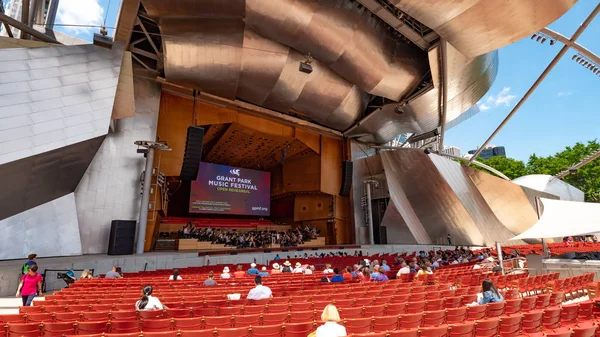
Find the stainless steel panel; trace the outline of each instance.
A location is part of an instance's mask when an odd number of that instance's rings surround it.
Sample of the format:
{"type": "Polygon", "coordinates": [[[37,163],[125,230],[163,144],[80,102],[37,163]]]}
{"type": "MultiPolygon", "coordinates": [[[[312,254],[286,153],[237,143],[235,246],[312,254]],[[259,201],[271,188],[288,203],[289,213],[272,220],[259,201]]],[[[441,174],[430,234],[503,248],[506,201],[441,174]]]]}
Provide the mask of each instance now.
{"type": "Polygon", "coordinates": [[[417,241],[413,235],[410,230],[399,211],[395,203],[390,202],[387,207],[384,216],[382,220],[381,225],[386,227],[387,240],[387,244],[417,244],[417,241]]]}
{"type": "Polygon", "coordinates": [[[527,36],[550,24],[564,14],[575,4],[577,0],[555,0],[550,3],[545,0],[504,1],[476,0],[457,1],[439,0],[423,1],[419,0],[390,0],[401,10],[426,25],[448,41],[462,53],[470,58],[495,50],[527,36]]]}

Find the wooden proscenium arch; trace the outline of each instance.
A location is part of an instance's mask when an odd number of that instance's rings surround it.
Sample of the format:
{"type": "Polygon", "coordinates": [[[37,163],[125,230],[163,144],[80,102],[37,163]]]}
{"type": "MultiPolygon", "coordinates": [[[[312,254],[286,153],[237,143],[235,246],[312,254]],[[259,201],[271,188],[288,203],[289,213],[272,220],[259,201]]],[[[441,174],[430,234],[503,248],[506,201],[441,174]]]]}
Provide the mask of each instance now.
{"type": "MultiPolygon", "coordinates": [[[[350,206],[348,198],[339,196],[342,179],[342,171],[344,140],[317,133],[301,125],[280,122],[257,114],[251,114],[236,108],[196,101],[188,97],[164,90],[162,91],[156,138],[167,143],[173,149],[168,152],[160,152],[155,158],[155,165],[166,176],[179,176],[184,156],[187,128],[191,125],[204,126],[206,131],[203,146],[203,161],[214,163],[267,171],[271,172],[271,218],[295,225],[308,224],[320,228],[322,235],[327,235],[327,244],[351,244],[354,238],[353,227],[349,218],[350,206]]],[[[168,215],[168,206],[157,203],[149,216],[146,241],[146,250],[150,250],[158,234],[158,225],[162,216],[168,215]]]]}

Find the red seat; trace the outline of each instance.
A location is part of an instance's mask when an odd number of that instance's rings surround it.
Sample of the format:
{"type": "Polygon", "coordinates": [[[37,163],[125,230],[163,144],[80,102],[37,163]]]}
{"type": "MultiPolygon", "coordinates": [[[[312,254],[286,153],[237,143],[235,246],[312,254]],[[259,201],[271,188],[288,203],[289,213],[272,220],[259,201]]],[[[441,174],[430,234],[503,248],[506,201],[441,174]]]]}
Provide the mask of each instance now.
{"type": "Polygon", "coordinates": [[[81,315],[81,320],[84,321],[102,321],[109,320],[111,317],[111,313],[107,311],[108,312],[96,312],[90,311],[92,312],[82,312],[81,315]]]}
{"type": "Polygon", "coordinates": [[[527,312],[535,309],[536,301],[536,297],[534,296],[530,296],[532,297],[523,297],[522,300],[522,304],[521,309],[523,312],[527,312]]]}
{"type": "Polygon", "coordinates": [[[522,299],[518,298],[516,299],[510,299],[505,301],[504,312],[507,315],[516,314],[514,313],[519,313],[521,310],[522,299]]]}
{"type": "Polygon", "coordinates": [[[378,316],[380,317],[375,317],[373,320],[373,331],[380,332],[378,331],[395,330],[398,326],[399,320],[399,316],[378,316]]]}
{"type": "Polygon", "coordinates": [[[36,323],[7,323],[7,337],[39,337],[41,332],[40,328],[40,324],[36,323]]]}
{"type": "Polygon", "coordinates": [[[221,337],[243,337],[250,336],[250,333],[249,328],[245,327],[241,327],[243,328],[220,328],[216,329],[216,336],[221,337]]]}
{"type": "Polygon", "coordinates": [[[292,323],[297,323],[309,321],[314,321],[316,312],[314,311],[291,311],[289,317],[289,322],[292,323]]]}
{"type": "Polygon", "coordinates": [[[487,307],[486,305],[474,305],[476,306],[471,306],[467,307],[467,320],[471,321],[480,320],[484,319],[486,317],[487,307]]]}
{"type": "Polygon", "coordinates": [[[584,302],[579,302],[578,311],[578,318],[581,320],[585,320],[592,319],[593,317],[593,312],[595,304],[591,301],[582,301],[584,302]]]}
{"type": "Polygon", "coordinates": [[[313,331],[316,329],[316,325],[312,322],[305,322],[303,323],[291,323],[283,325],[284,335],[287,337],[305,337],[309,335],[313,331]]]}
{"type": "Polygon", "coordinates": [[[67,305],[67,310],[71,312],[79,312],[90,311],[90,307],[89,305],[77,304],[67,305]]]}
{"type": "Polygon", "coordinates": [[[139,318],[144,319],[161,319],[165,317],[164,315],[164,311],[162,310],[142,310],[144,311],[139,311],[138,314],[139,318]]]}
{"type": "Polygon", "coordinates": [[[183,330],[179,332],[179,336],[182,337],[213,337],[216,333],[216,329],[206,329],[202,330],[183,330]]]}
{"type": "Polygon", "coordinates": [[[445,300],[443,299],[437,299],[435,300],[427,300],[426,302],[425,311],[432,311],[441,310],[445,308],[445,300]]]}
{"type": "Polygon", "coordinates": [[[454,308],[446,309],[446,322],[449,324],[455,324],[464,322],[467,318],[467,307],[460,307],[458,308],[454,308]]]}
{"type": "Polygon", "coordinates": [[[489,317],[496,317],[500,316],[504,314],[505,304],[504,302],[496,302],[492,303],[488,303],[486,306],[486,316],[489,317]]]}
{"type": "Polygon", "coordinates": [[[428,311],[424,312],[423,317],[423,322],[421,326],[424,327],[436,326],[444,324],[446,319],[446,311],[444,310],[439,310],[435,311],[428,311]]]}
{"type": "Polygon", "coordinates": [[[418,301],[416,302],[408,302],[406,305],[406,313],[422,313],[424,310],[425,312],[426,302],[424,301],[418,301]]]}
{"type": "Polygon", "coordinates": [[[597,326],[593,325],[593,326],[583,328],[579,328],[577,327],[572,329],[572,337],[594,337],[596,332],[597,326]]]}
{"type": "Polygon", "coordinates": [[[352,334],[352,337],[386,337],[388,336],[386,332],[369,332],[371,333],[357,334],[352,334]]]}
{"type": "Polygon", "coordinates": [[[24,315],[20,314],[3,314],[5,315],[0,315],[0,323],[25,323],[25,320],[24,315]]]}
{"type": "Polygon", "coordinates": [[[287,312],[283,312],[279,313],[268,313],[262,314],[262,323],[265,325],[283,324],[283,323],[287,322],[289,315],[287,312]]]}
{"type": "Polygon", "coordinates": [[[52,323],[42,323],[42,337],[60,337],[66,334],[75,334],[76,330],[75,326],[73,322],[56,322],[52,323]]]}
{"type": "Polygon", "coordinates": [[[76,324],[77,334],[97,334],[106,333],[110,330],[109,329],[108,321],[98,321],[94,322],[77,322],[76,324]]]}
{"type": "Polygon", "coordinates": [[[366,333],[370,331],[371,329],[371,318],[357,318],[353,319],[344,319],[343,324],[346,328],[346,332],[349,333],[366,333]]]}
{"type": "Polygon", "coordinates": [[[388,315],[397,315],[404,314],[406,311],[406,303],[388,303],[386,306],[386,310],[385,314],[388,315]]]}
{"type": "Polygon", "coordinates": [[[415,328],[411,329],[401,330],[392,331],[388,331],[387,336],[390,337],[419,337],[419,330],[415,328]]]}
{"type": "Polygon", "coordinates": [[[542,331],[542,320],[543,312],[539,310],[535,310],[537,311],[532,311],[523,313],[523,321],[522,326],[523,332],[528,333],[534,333],[542,331]]]}
{"type": "Polygon", "coordinates": [[[78,321],[81,319],[79,313],[65,312],[56,312],[58,313],[54,313],[54,317],[55,321],[60,322],[71,322],[78,321]]]}
{"type": "Polygon", "coordinates": [[[192,317],[196,317],[213,316],[217,315],[217,307],[212,307],[208,308],[204,307],[191,307],[192,317]]]}
{"type": "Polygon", "coordinates": [[[289,311],[289,304],[270,304],[265,306],[265,311],[269,313],[278,313],[285,312],[289,311]]]}
{"type": "Polygon", "coordinates": [[[447,297],[445,300],[445,308],[457,308],[461,306],[462,304],[462,297],[460,296],[455,296],[453,297],[447,297]]]}
{"type": "Polygon", "coordinates": [[[441,326],[429,327],[423,327],[419,328],[419,336],[422,337],[444,337],[448,335],[448,328],[445,324],[441,326]]]}
{"type": "MultiPolygon", "coordinates": [[[[253,326],[249,328],[252,337],[279,337],[283,336],[283,332],[282,325],[265,325],[261,326],[253,326]]],[[[205,337],[203,336],[181,336],[184,337],[205,337]]]]}
{"type": "Polygon", "coordinates": [[[488,337],[497,336],[499,329],[499,318],[493,318],[485,320],[475,320],[475,337],[488,337]]]}
{"type": "Polygon", "coordinates": [[[259,325],[260,320],[260,316],[259,314],[255,314],[253,315],[235,315],[233,318],[233,326],[236,327],[241,327],[254,326],[259,325]]]}
{"type": "Polygon", "coordinates": [[[52,313],[45,313],[39,312],[37,313],[31,313],[25,314],[26,320],[27,322],[31,323],[38,322],[36,323],[45,322],[53,322],[54,318],[52,313]]]}
{"type": "Polygon", "coordinates": [[[143,337],[178,337],[178,332],[176,331],[168,331],[152,332],[144,331],[142,334],[143,337]]]}
{"type": "Polygon", "coordinates": [[[386,308],[386,304],[382,304],[380,305],[376,305],[365,307],[364,306],[363,315],[364,317],[381,316],[383,316],[385,312],[386,308]]]}
{"type": "Polygon", "coordinates": [[[203,322],[202,318],[198,317],[193,317],[195,318],[174,318],[173,321],[174,329],[177,330],[201,330],[203,326],[203,322]]]}
{"type": "Polygon", "coordinates": [[[499,335],[503,337],[515,337],[520,335],[521,329],[522,319],[521,315],[515,314],[517,315],[509,315],[500,317],[499,326],[499,335]]]}
{"type": "Polygon", "coordinates": [[[554,308],[550,307],[552,308],[547,308],[543,310],[542,323],[543,328],[546,329],[550,329],[550,330],[558,328],[560,326],[561,316],[561,308],[555,307],[554,308]]]}
{"type": "Polygon", "coordinates": [[[43,312],[52,313],[60,313],[68,311],[66,306],[58,305],[43,305],[42,308],[43,312]]]}
{"type": "Polygon", "coordinates": [[[237,306],[233,307],[219,307],[218,311],[218,315],[222,316],[229,315],[238,315],[242,313],[242,307],[240,306],[237,306]]]}
{"type": "Polygon", "coordinates": [[[136,320],[138,319],[137,312],[134,310],[121,310],[117,311],[112,311],[110,314],[110,320],[112,321],[125,320],[136,320]]]}
{"type": "Polygon", "coordinates": [[[451,337],[474,337],[475,333],[475,322],[463,322],[465,323],[452,324],[448,326],[448,336],[451,337]]]}
{"type": "Polygon", "coordinates": [[[43,307],[39,306],[20,306],[19,309],[19,313],[23,314],[26,313],[39,313],[43,312],[43,307]]]}
{"type": "Polygon", "coordinates": [[[265,310],[265,306],[263,305],[250,305],[246,306],[243,306],[243,311],[244,315],[253,314],[259,314],[264,312],[265,310]]]}
{"type": "Polygon", "coordinates": [[[215,328],[227,328],[232,327],[232,320],[233,320],[232,316],[207,316],[202,318],[202,328],[204,329],[215,328]]]}
{"type": "Polygon", "coordinates": [[[140,326],[138,321],[136,319],[135,321],[131,320],[118,320],[116,321],[110,321],[110,332],[114,334],[115,333],[128,333],[139,332],[140,330],[140,326]]]}
{"type": "MultiPolygon", "coordinates": [[[[190,309],[182,308],[169,308],[165,310],[165,314],[166,318],[189,318],[191,317],[191,313],[190,309]]],[[[222,309],[224,308],[219,308],[222,309]]]]}
{"type": "Polygon", "coordinates": [[[149,319],[145,320],[141,320],[140,323],[141,327],[141,331],[148,332],[156,332],[172,330],[172,323],[171,319],[149,319]]]}
{"type": "Polygon", "coordinates": [[[423,314],[421,313],[417,313],[415,314],[404,314],[399,316],[399,328],[402,329],[406,329],[417,328],[422,325],[423,318],[423,314]]]}
{"type": "Polygon", "coordinates": [[[95,311],[110,311],[114,309],[114,308],[113,304],[95,304],[90,306],[90,310],[95,311]]]}
{"type": "Polygon", "coordinates": [[[102,336],[107,337],[138,337],[141,335],[140,332],[137,332],[133,333],[107,333],[102,335],[102,336]]]}

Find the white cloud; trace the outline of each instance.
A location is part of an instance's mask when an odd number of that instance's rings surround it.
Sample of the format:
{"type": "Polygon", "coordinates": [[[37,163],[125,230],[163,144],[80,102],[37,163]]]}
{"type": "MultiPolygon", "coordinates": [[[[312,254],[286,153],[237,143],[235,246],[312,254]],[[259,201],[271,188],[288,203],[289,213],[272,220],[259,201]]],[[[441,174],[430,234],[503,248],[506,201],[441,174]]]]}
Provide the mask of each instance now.
{"type": "MultiPolygon", "coordinates": [[[[57,23],[65,25],[85,25],[98,26],[103,24],[104,18],[104,8],[99,4],[99,0],[61,0],[58,10],[57,17],[57,23]]],[[[98,31],[98,28],[94,27],[65,26],[65,31],[77,35],[94,31],[98,31]]]]}
{"type": "Polygon", "coordinates": [[[511,87],[505,87],[496,95],[491,95],[477,103],[480,110],[483,111],[490,110],[490,109],[498,107],[502,105],[509,107],[512,102],[516,97],[515,95],[510,94],[511,87]]]}
{"type": "Polygon", "coordinates": [[[557,95],[558,97],[569,96],[573,94],[574,92],[571,90],[567,91],[562,91],[557,93],[557,95]]]}

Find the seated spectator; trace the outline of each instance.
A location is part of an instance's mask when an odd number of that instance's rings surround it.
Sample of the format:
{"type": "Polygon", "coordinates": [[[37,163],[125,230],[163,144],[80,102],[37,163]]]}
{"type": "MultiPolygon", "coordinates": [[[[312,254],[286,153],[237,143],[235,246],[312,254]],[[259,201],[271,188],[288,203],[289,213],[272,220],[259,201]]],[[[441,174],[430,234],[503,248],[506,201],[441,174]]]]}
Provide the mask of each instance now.
{"type": "Polygon", "coordinates": [[[262,285],[262,277],[260,276],[256,276],[255,279],[255,288],[251,289],[248,294],[247,297],[248,300],[258,300],[267,299],[272,297],[272,292],[270,288],[262,285]]]}
{"type": "Polygon", "coordinates": [[[326,265],[323,271],[323,274],[331,274],[335,272],[333,271],[335,270],[331,269],[331,265],[330,264],[326,264],[326,265]]]}
{"type": "Polygon", "coordinates": [[[387,273],[388,271],[389,273],[391,269],[390,268],[387,264],[387,261],[386,260],[382,260],[382,266],[381,264],[380,269],[384,269],[382,270],[387,273]]]}
{"type": "Polygon", "coordinates": [[[237,265],[236,270],[237,271],[233,273],[233,277],[236,279],[240,278],[244,278],[246,274],[243,270],[243,269],[242,265],[237,265]]]}
{"type": "Polygon", "coordinates": [[[208,273],[208,277],[207,280],[204,281],[204,286],[216,286],[217,284],[215,280],[214,279],[214,275],[213,271],[211,271],[208,273]]]}
{"type": "Polygon", "coordinates": [[[280,265],[278,263],[274,263],[272,266],[271,274],[277,274],[282,272],[280,268],[280,265]]]}
{"type": "Polygon", "coordinates": [[[258,275],[259,272],[257,268],[255,267],[257,266],[256,263],[251,263],[250,267],[251,267],[247,272],[248,275],[258,275]]]}
{"type": "Polygon", "coordinates": [[[230,279],[231,277],[230,270],[228,266],[224,267],[222,274],[220,276],[221,279],[230,279]]]}
{"type": "Polygon", "coordinates": [[[500,294],[494,285],[491,280],[487,279],[482,282],[482,290],[483,296],[479,302],[477,303],[481,305],[483,304],[499,302],[503,302],[504,300],[503,296],[500,294]]]}
{"type": "Polygon", "coordinates": [[[341,321],[337,308],[332,304],[330,304],[325,307],[321,316],[321,321],[325,322],[324,324],[317,328],[315,337],[341,337],[347,335],[345,327],[337,323],[341,321]]]}
{"type": "Polygon", "coordinates": [[[300,262],[296,262],[295,267],[292,271],[292,273],[304,273],[304,269],[303,269],[301,264],[300,262]]]}
{"type": "Polygon", "coordinates": [[[81,274],[80,279],[89,279],[94,278],[93,274],[94,273],[88,270],[89,269],[84,269],[81,274]]]}
{"type": "Polygon", "coordinates": [[[416,273],[418,269],[414,260],[410,260],[408,265],[409,269],[409,273],[416,273]]]}
{"type": "Polygon", "coordinates": [[[370,276],[371,279],[376,279],[379,274],[379,265],[375,265],[373,268],[373,271],[370,276]]]}
{"type": "Polygon", "coordinates": [[[492,267],[492,271],[495,272],[500,272],[502,271],[502,267],[500,265],[498,261],[494,261],[494,266],[492,267]]]}
{"type": "Polygon", "coordinates": [[[170,275],[169,280],[182,280],[182,277],[180,276],[179,275],[178,269],[174,269],[171,276],[170,275]]]}
{"type": "Polygon", "coordinates": [[[340,274],[338,268],[334,268],[333,271],[334,271],[334,275],[331,279],[331,282],[335,282],[337,283],[342,282],[344,281],[344,277],[341,275],[340,274]]]}
{"type": "Polygon", "coordinates": [[[377,282],[381,282],[388,281],[389,279],[383,270],[380,270],[380,271],[373,281],[377,282]]]}
{"type": "Polygon", "coordinates": [[[402,262],[401,268],[399,270],[397,274],[397,278],[400,278],[402,274],[409,274],[411,273],[410,268],[406,263],[407,262],[402,262]]]}
{"type": "Polygon", "coordinates": [[[135,306],[136,310],[141,311],[158,310],[162,310],[166,308],[160,301],[158,298],[151,296],[153,288],[149,285],[146,285],[142,290],[142,298],[136,302],[135,306]]]}
{"type": "Polygon", "coordinates": [[[343,276],[344,281],[349,281],[353,279],[354,277],[352,273],[352,270],[350,266],[347,266],[344,271],[343,276]]]}
{"type": "Polygon", "coordinates": [[[304,267],[304,274],[313,274],[313,273],[315,269],[314,265],[308,265],[308,267],[307,265],[305,269],[304,267]]]}
{"type": "Polygon", "coordinates": [[[418,271],[416,275],[418,277],[423,276],[421,275],[433,274],[431,270],[423,264],[422,264],[418,271]]]}
{"type": "Polygon", "coordinates": [[[358,276],[359,271],[360,267],[359,265],[354,265],[354,267],[352,271],[352,276],[353,278],[357,278],[358,276]]]}
{"type": "Polygon", "coordinates": [[[371,273],[368,267],[363,267],[362,272],[358,274],[358,277],[362,283],[369,283],[371,280],[371,273]]]}
{"type": "Polygon", "coordinates": [[[112,269],[105,274],[105,278],[111,279],[112,278],[122,278],[121,274],[118,273],[117,268],[116,266],[113,266],[112,269]]]}
{"type": "Polygon", "coordinates": [[[259,273],[259,276],[263,277],[267,277],[270,276],[267,270],[267,267],[265,266],[264,265],[259,273]]]}
{"type": "Polygon", "coordinates": [[[291,263],[289,261],[285,261],[283,264],[282,274],[283,273],[290,273],[292,272],[291,263]]]}

